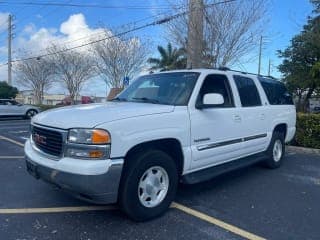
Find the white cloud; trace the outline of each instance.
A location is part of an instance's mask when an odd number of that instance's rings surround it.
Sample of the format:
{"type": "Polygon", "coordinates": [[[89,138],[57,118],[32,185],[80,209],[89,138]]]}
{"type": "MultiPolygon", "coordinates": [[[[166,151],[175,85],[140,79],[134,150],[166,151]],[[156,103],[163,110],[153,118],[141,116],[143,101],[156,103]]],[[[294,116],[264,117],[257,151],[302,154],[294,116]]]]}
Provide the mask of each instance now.
{"type": "MultiPolygon", "coordinates": [[[[81,45],[89,42],[93,39],[99,39],[112,33],[105,33],[104,29],[100,28],[93,29],[89,27],[82,13],[72,15],[65,21],[61,23],[58,29],[52,28],[43,28],[37,29],[36,25],[32,23],[26,25],[21,33],[14,39],[13,50],[13,59],[24,57],[36,56],[44,54],[46,49],[53,44],[60,45],[64,45],[67,47],[72,47],[81,45]]],[[[104,82],[95,79],[92,83],[92,88],[90,83],[85,86],[85,93],[90,95],[105,96],[105,86],[104,82]]],[[[0,46],[0,63],[6,62],[7,55],[6,50],[7,49],[5,45],[0,46]]],[[[6,67],[0,67],[0,78],[6,79],[7,69],[6,67]]],[[[67,92],[58,85],[53,88],[55,92],[67,92]]],[[[8,13],[0,13],[0,25],[2,21],[1,18],[6,19],[8,13]]],[[[86,50],[85,48],[79,48],[80,52],[86,50]]]]}
{"type": "Polygon", "coordinates": [[[36,26],[32,23],[31,23],[27,25],[26,25],[23,30],[22,33],[25,34],[29,34],[29,35],[33,34],[36,30],[36,26]]]}
{"type": "Polygon", "coordinates": [[[86,32],[90,31],[90,30],[87,25],[85,20],[84,15],[80,14],[74,14],[76,15],[71,15],[67,21],[62,23],[60,27],[60,32],[64,34],[69,36],[81,34],[82,32],[86,32]]]}
{"type": "Polygon", "coordinates": [[[8,25],[8,24],[7,22],[9,13],[1,13],[0,11],[0,31],[6,30],[8,25]]]}

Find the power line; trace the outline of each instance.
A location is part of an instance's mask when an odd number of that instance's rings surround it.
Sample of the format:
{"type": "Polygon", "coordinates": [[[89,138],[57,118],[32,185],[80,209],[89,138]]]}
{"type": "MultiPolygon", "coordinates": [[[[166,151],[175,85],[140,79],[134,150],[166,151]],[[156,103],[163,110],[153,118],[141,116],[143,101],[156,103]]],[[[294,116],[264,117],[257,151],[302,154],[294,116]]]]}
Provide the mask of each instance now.
{"type": "MultiPolygon", "coordinates": [[[[106,29],[102,29],[101,31],[91,34],[87,35],[83,37],[72,40],[68,40],[63,42],[61,42],[58,40],[50,43],[54,44],[57,43],[62,44],[64,45],[72,43],[86,39],[88,39],[92,38],[96,36],[104,35],[104,37],[106,33],[106,29]]],[[[163,11],[162,13],[161,13],[144,18],[131,22],[115,27],[120,29],[125,27],[134,26],[138,23],[154,18],[164,15],[163,11]]],[[[44,51],[51,48],[49,47],[39,50],[39,52],[44,51]]],[[[113,27],[109,28],[112,32],[113,27]]]]}
{"type": "Polygon", "coordinates": [[[157,9],[168,9],[172,7],[167,5],[151,6],[145,6],[141,5],[139,6],[133,5],[129,6],[131,5],[125,6],[127,5],[117,6],[108,5],[94,4],[74,4],[68,3],[48,2],[41,2],[43,3],[37,2],[17,2],[1,1],[0,4],[7,5],[15,5],[36,6],[50,6],[69,7],[90,8],[114,9],[119,9],[136,10],[157,9]]]}
{"type": "MultiPolygon", "coordinates": [[[[156,20],[152,22],[127,30],[111,36],[96,40],[76,46],[68,48],[58,51],[45,54],[41,55],[24,58],[12,60],[12,62],[19,62],[28,60],[37,59],[48,56],[80,48],[100,42],[124,35],[133,32],[149,27],[159,25],[161,25],[180,17],[190,12],[191,10],[187,11],[185,11],[166,17],[165,17],[159,20],[156,20]]],[[[217,2],[210,4],[208,4],[204,6],[205,8],[212,7],[213,7],[220,4],[230,3],[235,1],[237,0],[224,0],[226,1],[217,2]]],[[[3,64],[0,64],[0,66],[9,64],[7,63],[3,64]]]]}

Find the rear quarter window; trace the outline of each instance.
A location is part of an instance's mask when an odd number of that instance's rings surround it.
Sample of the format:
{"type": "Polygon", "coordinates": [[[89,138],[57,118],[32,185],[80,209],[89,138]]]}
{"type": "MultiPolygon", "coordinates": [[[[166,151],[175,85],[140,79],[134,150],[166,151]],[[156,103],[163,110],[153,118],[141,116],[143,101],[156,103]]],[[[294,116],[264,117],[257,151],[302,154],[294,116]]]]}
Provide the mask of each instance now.
{"type": "Polygon", "coordinates": [[[258,77],[259,80],[265,92],[269,102],[272,105],[293,105],[293,102],[291,94],[288,91],[283,83],[279,81],[273,79],[262,77],[258,77]]]}

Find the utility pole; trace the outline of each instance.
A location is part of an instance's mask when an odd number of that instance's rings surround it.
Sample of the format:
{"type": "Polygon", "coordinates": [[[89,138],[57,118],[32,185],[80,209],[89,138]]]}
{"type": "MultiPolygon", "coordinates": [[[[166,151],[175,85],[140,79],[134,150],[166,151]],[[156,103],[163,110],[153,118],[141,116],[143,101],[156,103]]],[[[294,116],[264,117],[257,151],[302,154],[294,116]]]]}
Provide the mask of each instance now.
{"type": "Polygon", "coordinates": [[[8,19],[8,84],[11,85],[12,85],[12,68],[11,70],[12,65],[11,50],[12,34],[12,15],[9,14],[8,19]]]}
{"type": "Polygon", "coordinates": [[[270,76],[271,70],[271,60],[269,58],[268,71],[268,76],[270,76]]]}
{"type": "Polygon", "coordinates": [[[261,68],[261,64],[262,50],[262,42],[263,38],[261,35],[260,39],[259,50],[259,56],[258,71],[258,75],[260,75],[261,68]]]}
{"type": "Polygon", "coordinates": [[[203,36],[203,23],[204,9],[204,5],[203,0],[190,0],[189,3],[189,14],[188,31],[187,54],[187,68],[200,68],[204,66],[202,66],[203,36]]]}

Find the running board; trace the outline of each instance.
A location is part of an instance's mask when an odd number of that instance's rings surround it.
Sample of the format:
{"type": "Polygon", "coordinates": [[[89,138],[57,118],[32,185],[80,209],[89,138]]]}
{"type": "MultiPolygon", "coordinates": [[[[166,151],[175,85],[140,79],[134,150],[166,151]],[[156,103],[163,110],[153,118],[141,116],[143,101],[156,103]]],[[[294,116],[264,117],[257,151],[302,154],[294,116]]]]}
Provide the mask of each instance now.
{"type": "Polygon", "coordinates": [[[265,153],[259,153],[243,158],[242,158],[225,163],[208,168],[187,174],[183,176],[182,177],[182,183],[191,184],[193,184],[209,180],[215,177],[231,171],[249,166],[261,161],[266,160],[266,157],[267,158],[265,153]]]}

